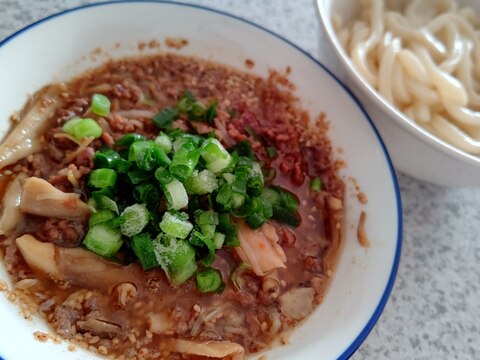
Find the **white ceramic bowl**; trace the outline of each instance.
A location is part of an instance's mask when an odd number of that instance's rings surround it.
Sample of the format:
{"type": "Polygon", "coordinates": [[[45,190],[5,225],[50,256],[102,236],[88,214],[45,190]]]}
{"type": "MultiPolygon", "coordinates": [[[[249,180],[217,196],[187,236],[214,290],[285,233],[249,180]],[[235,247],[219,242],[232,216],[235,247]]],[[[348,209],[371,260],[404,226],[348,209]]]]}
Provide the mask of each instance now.
{"type": "MultiPolygon", "coordinates": [[[[442,185],[461,186],[480,186],[480,157],[469,154],[449,144],[422,128],[387,101],[367,82],[363,79],[342,47],[333,28],[332,21],[332,14],[337,14],[347,21],[357,14],[362,2],[355,0],[316,0],[319,18],[329,44],[337,57],[338,63],[333,65],[335,73],[342,79],[346,81],[372,118],[386,144],[395,166],[400,171],[422,180],[442,185]]],[[[473,0],[464,0],[458,2],[472,6],[480,13],[480,2],[473,0]]]]}
{"type": "MultiPolygon", "coordinates": [[[[336,149],[341,148],[340,155],[348,165],[341,173],[348,185],[345,246],[330,288],[322,305],[290,336],[290,344],[267,351],[268,359],[324,359],[348,358],[366,337],[381,313],[392,288],[400,256],[401,238],[401,209],[399,191],[393,169],[383,143],[367,115],[350,91],[319,63],[296,46],[260,26],[224,13],[196,6],[170,3],[138,2],[124,2],[87,6],[55,15],[23,29],[0,44],[0,104],[1,132],[6,132],[9,114],[22,107],[28,95],[51,81],[66,80],[90,67],[98,65],[107,57],[143,54],[137,47],[138,42],[174,36],[187,38],[190,44],[179,52],[183,54],[194,54],[243,69],[245,58],[253,59],[255,63],[254,72],[265,76],[269,68],[284,69],[290,65],[292,69],[291,80],[298,86],[297,93],[305,107],[313,114],[325,111],[331,123],[330,136],[336,149]],[[367,211],[368,217],[366,229],[371,242],[371,247],[367,250],[359,245],[356,236],[356,228],[361,208],[367,211]],[[350,177],[354,177],[369,199],[367,206],[362,206],[357,202],[350,177]],[[90,56],[91,51],[99,47],[108,55],[90,56]],[[114,47],[117,42],[122,45],[118,48],[114,47]]],[[[7,360],[39,358],[58,359],[97,359],[95,355],[82,350],[68,352],[67,344],[39,343],[31,335],[35,330],[49,331],[44,322],[36,318],[32,321],[23,320],[19,312],[19,308],[0,295],[0,356],[7,360]]],[[[0,266],[0,279],[8,280],[4,268],[0,266]]]]}

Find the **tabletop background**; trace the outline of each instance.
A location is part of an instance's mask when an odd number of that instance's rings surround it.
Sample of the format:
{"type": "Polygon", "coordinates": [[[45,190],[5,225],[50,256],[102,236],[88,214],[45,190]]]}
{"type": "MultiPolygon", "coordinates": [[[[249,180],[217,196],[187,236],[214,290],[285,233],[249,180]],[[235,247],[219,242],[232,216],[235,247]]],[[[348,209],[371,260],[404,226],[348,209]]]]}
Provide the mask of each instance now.
{"type": "MultiPolygon", "coordinates": [[[[356,360],[365,359],[480,359],[480,240],[480,189],[452,188],[436,186],[421,182],[398,173],[403,205],[404,229],[402,256],[398,274],[393,291],[384,312],[371,333],[352,358],[356,360]]],[[[223,10],[258,23],[287,38],[317,58],[329,68],[334,70],[333,56],[323,43],[323,37],[315,12],[313,0],[270,0],[266,1],[244,0],[190,0],[188,2],[223,10]]],[[[65,9],[98,1],[82,0],[0,0],[0,40],[30,23],[65,9]]],[[[9,84],[1,84],[4,90],[9,84]]]]}

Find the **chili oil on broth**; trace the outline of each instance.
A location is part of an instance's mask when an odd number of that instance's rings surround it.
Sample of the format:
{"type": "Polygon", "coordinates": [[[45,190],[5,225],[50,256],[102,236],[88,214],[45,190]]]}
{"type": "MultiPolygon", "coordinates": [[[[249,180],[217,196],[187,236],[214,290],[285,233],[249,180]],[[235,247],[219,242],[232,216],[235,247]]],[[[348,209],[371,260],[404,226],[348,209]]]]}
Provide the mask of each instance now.
{"type": "Polygon", "coordinates": [[[293,87],[285,78],[274,71],[265,79],[221,65],[194,58],[169,54],[112,61],[71,81],[62,95],[63,105],[55,111],[50,127],[43,133],[41,151],[3,169],[4,174],[24,173],[45,179],[62,191],[79,193],[84,200],[87,196],[86,178],[94,163],[83,151],[69,163],[64,162],[64,155],[75,151],[75,145],[56,135],[66,119],[86,114],[92,93],[106,94],[111,101],[111,115],[97,119],[105,134],[88,146],[96,150],[120,138],[124,133],[135,132],[150,138],[155,137],[159,130],[151,123],[151,117],[177,100],[187,88],[202,101],[218,100],[218,114],[213,125],[177,120],[175,125],[199,133],[214,130],[225,145],[229,146],[246,139],[252,142],[252,147],[265,166],[276,173],[272,183],[286,188],[296,194],[300,201],[301,224],[296,230],[272,221],[287,259],[286,268],[278,269],[263,277],[241,268],[241,261],[235,250],[224,248],[218,251],[213,267],[219,269],[227,286],[221,294],[199,294],[192,279],[178,288],[171,287],[162,269],[145,272],[135,263],[100,273],[83,270],[84,265],[92,263],[94,254],[69,256],[65,250],[79,248],[87,224],[60,223],[40,216],[26,215],[25,224],[7,237],[2,235],[0,246],[5,254],[6,267],[14,282],[37,279],[25,290],[38,306],[38,313],[46,319],[58,334],[92,350],[115,357],[135,358],[141,354],[144,358],[194,359],[199,356],[174,351],[169,339],[183,339],[196,342],[227,341],[242,345],[247,355],[267,348],[272,341],[304,319],[321,302],[340,250],[343,193],[344,183],[337,177],[330,144],[323,125],[319,132],[310,127],[307,113],[300,108],[298,100],[292,95],[293,87]],[[56,243],[55,259],[68,280],[56,281],[31,270],[16,247],[14,239],[24,233],[36,235],[44,242],[56,243]],[[323,180],[323,190],[313,194],[309,187],[310,179],[317,176],[323,180]],[[75,164],[78,186],[73,186],[64,171],[75,164]],[[275,160],[268,157],[267,148],[272,146],[278,150],[275,160]],[[63,234],[62,243],[55,242],[55,230],[63,234]],[[76,232],[78,237],[70,239],[66,233],[76,232]],[[235,273],[235,285],[230,279],[235,273]]]}

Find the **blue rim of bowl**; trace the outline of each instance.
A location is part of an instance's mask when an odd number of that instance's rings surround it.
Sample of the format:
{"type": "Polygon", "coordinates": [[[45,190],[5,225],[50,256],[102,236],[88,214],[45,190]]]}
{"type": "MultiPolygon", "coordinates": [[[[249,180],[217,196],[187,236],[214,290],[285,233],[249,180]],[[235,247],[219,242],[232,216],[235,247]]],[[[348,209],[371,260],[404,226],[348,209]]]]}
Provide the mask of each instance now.
{"type": "MultiPolygon", "coordinates": [[[[168,0],[119,0],[85,5],[63,11],[49,16],[35,22],[17,31],[0,42],[0,48],[18,36],[32,28],[45,22],[72,12],[94,7],[120,4],[147,3],[153,3],[174,5],[199,9],[228,17],[250,25],[263,31],[281,40],[285,43],[294,48],[319,66],[333,78],[350,96],[362,112],[369,123],[384,153],[391,175],[395,191],[397,208],[397,220],[398,224],[397,239],[394,261],[391,270],[390,276],[381,298],[374,312],[370,318],[356,338],[338,358],[338,360],[349,359],[360,346],[369,334],[382,313],[387,302],[393,287],[398,269],[401,254],[403,223],[400,191],[395,171],[391,160],[385,145],[379,133],[368,114],[365,110],[360,102],[347,86],[340,81],[329,69],[300,47],[282,36],[262,26],[251,21],[223,11],[199,5],[186,3],[179,3],[168,0]]],[[[1,355],[0,360],[5,360],[1,355]]]]}

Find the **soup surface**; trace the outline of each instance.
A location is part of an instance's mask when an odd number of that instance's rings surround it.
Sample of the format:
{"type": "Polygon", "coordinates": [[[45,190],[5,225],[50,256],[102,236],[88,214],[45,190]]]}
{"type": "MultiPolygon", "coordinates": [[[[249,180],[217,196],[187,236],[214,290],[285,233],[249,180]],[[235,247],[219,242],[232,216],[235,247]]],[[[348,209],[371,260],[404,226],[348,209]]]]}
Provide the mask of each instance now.
{"type": "MultiPolygon", "coordinates": [[[[322,115],[312,127],[308,114],[301,107],[287,79],[274,71],[265,79],[218,64],[194,58],[165,54],[149,57],[112,61],[65,84],[53,84],[39,91],[13,120],[18,132],[11,132],[0,148],[1,185],[4,209],[0,221],[0,245],[6,267],[16,287],[32,299],[39,314],[45,318],[57,334],[94,351],[116,358],[168,359],[241,358],[263,349],[310,314],[322,300],[340,249],[344,186],[336,173],[338,167],[332,158],[332,147],[326,135],[328,126],[322,115]],[[101,168],[98,154],[113,148],[123,159],[132,160],[118,142],[128,133],[155,144],[160,131],[174,142],[168,161],[176,161],[175,139],[186,134],[202,135],[197,140],[204,144],[216,138],[233,157],[252,148],[251,164],[260,163],[263,192],[257,199],[264,199],[266,188],[291,196],[293,219],[282,219],[272,200],[274,211],[252,226],[253,219],[239,214],[249,200],[241,200],[243,205],[226,212],[234,225],[236,242],[215,246],[209,262],[204,255],[211,248],[193,241],[193,231],[186,238],[169,240],[169,244],[183,241],[196,251],[193,271],[187,279],[178,280],[161,261],[152,267],[140,260],[132,239],[122,224],[126,223],[124,201],[135,201],[137,188],[148,180],[132,180],[139,170],[119,171],[113,199],[119,204],[119,224],[110,226],[121,236],[116,253],[101,257],[86,240],[92,229],[92,214],[115,212],[100,206],[97,189],[92,188],[92,170],[101,168]],[[92,118],[102,131],[89,137],[75,134],[65,124],[77,118],[92,118]],[[222,286],[203,288],[198,274],[208,268],[220,274],[222,286]],[[97,94],[111,102],[106,112],[94,108],[91,97],[97,94]],[[165,108],[178,111],[163,128],[159,129],[159,113],[165,114],[165,108]],[[200,106],[201,117],[194,119],[189,114],[193,106],[200,106]],[[181,109],[190,100],[189,110],[181,109]]],[[[189,204],[175,208],[160,177],[148,178],[159,201],[149,205],[151,228],[159,233],[155,244],[166,247],[162,224],[159,229],[154,226],[171,207],[186,214],[184,219],[193,223],[194,210],[216,212],[222,186],[230,190],[239,175],[224,175],[230,171],[224,169],[214,173],[218,187],[206,194],[189,195],[189,204]]],[[[198,161],[209,169],[209,157],[203,154],[198,161]]]]}

